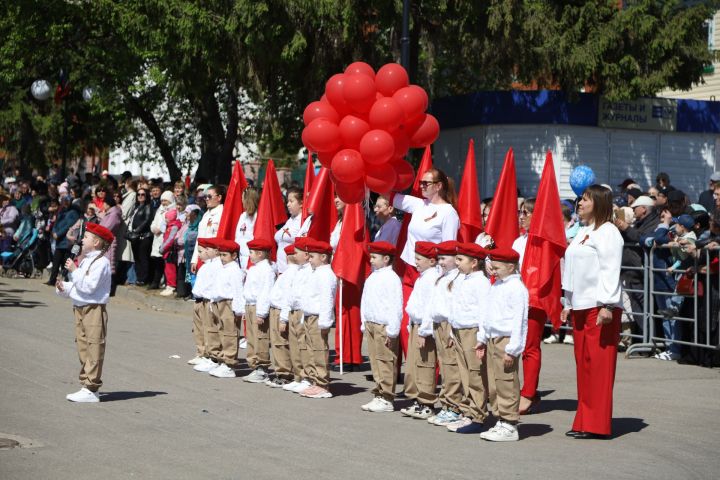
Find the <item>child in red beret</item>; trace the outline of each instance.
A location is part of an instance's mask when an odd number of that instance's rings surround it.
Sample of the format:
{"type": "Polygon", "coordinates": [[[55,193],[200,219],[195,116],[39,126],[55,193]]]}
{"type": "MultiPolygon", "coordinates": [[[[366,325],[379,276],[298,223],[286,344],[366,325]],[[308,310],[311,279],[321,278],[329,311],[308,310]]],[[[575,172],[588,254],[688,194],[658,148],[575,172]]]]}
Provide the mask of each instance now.
{"type": "Polygon", "coordinates": [[[362,329],[366,336],[373,379],[376,384],[372,391],[373,400],[361,406],[364,411],[377,412],[394,412],[394,404],[396,379],[398,340],[402,319],[403,301],[401,280],[392,267],[396,251],[395,247],[390,243],[382,241],[368,244],[370,261],[373,271],[366,281],[362,293],[360,310],[362,329]]]}
{"type": "Polygon", "coordinates": [[[218,251],[214,243],[215,238],[198,238],[197,258],[202,261],[201,265],[198,269],[192,291],[195,301],[193,312],[193,334],[196,347],[196,356],[188,362],[195,371],[208,372],[219,365],[210,357],[210,350],[217,352],[220,344],[219,335],[216,329],[212,330],[210,319],[210,302],[209,298],[212,290],[214,281],[218,278],[217,272],[222,265],[218,257],[218,251]]]}
{"type": "Polygon", "coordinates": [[[79,391],[65,396],[68,401],[83,403],[96,403],[100,401],[98,391],[102,384],[101,377],[104,359],[108,318],[106,308],[110,295],[112,271],[108,259],[104,256],[114,239],[113,234],[106,227],[88,222],[82,241],[83,259],[77,267],[72,259],[67,259],[65,266],[69,273],[70,281],[57,280],[56,285],[56,293],[61,296],[72,299],[75,319],[75,337],[81,368],[79,379],[82,387],[79,391]]]}
{"type": "Polygon", "coordinates": [[[479,359],[487,358],[484,362],[487,366],[490,396],[489,400],[494,409],[493,414],[498,420],[494,428],[480,434],[482,439],[493,441],[517,441],[519,437],[516,425],[519,419],[520,387],[518,358],[524,351],[527,331],[529,294],[517,271],[520,258],[518,253],[510,248],[498,248],[489,252],[489,256],[496,281],[490,288],[486,305],[486,314],[482,325],[477,335],[476,354],[479,359]]]}

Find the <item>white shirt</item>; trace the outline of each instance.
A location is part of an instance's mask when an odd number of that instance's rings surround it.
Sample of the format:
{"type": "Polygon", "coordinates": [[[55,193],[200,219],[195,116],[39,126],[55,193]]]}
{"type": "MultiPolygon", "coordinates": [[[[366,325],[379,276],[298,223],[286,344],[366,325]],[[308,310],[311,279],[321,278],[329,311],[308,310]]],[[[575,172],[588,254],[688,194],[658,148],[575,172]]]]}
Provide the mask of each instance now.
{"type": "Polygon", "coordinates": [[[251,216],[246,213],[248,212],[243,212],[239,217],[235,233],[235,242],[240,246],[239,255],[241,268],[246,271],[249,259],[249,250],[246,244],[253,239],[254,226],[257,218],[257,214],[251,216]]]}
{"type": "Polygon", "coordinates": [[[256,306],[256,315],[264,319],[268,316],[270,305],[270,294],[275,281],[276,275],[272,265],[266,258],[256,264],[247,271],[247,276],[244,291],[245,303],[256,306]]]}
{"type": "Polygon", "coordinates": [[[70,275],[70,281],[66,282],[62,282],[63,287],[63,291],[59,291],[56,287],[56,293],[60,296],[67,298],[71,298],[74,306],[84,306],[94,304],[107,304],[109,300],[111,285],[111,279],[112,273],[109,261],[105,256],[98,258],[100,251],[95,250],[86,254],[80,264],[70,275]]]}
{"type": "Polygon", "coordinates": [[[487,344],[489,339],[501,337],[511,337],[505,349],[506,353],[514,357],[518,356],[524,351],[527,333],[529,294],[521,279],[520,274],[513,274],[502,280],[498,280],[490,287],[486,305],[486,314],[482,325],[476,337],[479,343],[487,344]]]}
{"type": "Polygon", "coordinates": [[[366,322],[372,322],[377,324],[386,325],[387,337],[394,338],[399,335],[403,313],[402,281],[390,265],[374,271],[366,280],[361,297],[360,314],[362,325],[362,331],[364,332],[366,322]]]}
{"type": "Polygon", "coordinates": [[[329,241],[334,253],[339,242],[342,225],[342,220],[338,220],[332,232],[331,232],[329,241]]]}
{"type": "MultiPolygon", "coordinates": [[[[245,279],[245,273],[236,261],[232,261],[224,265],[219,259],[210,273],[214,273],[215,278],[212,282],[209,290],[207,299],[214,302],[218,302],[224,300],[232,300],[232,310],[237,315],[243,314],[245,309],[245,303],[243,283],[245,279]]],[[[200,270],[205,269],[204,265],[200,270]]]]}
{"type": "Polygon", "coordinates": [[[215,257],[215,258],[205,261],[197,272],[195,282],[192,291],[193,296],[197,299],[208,299],[213,287],[213,283],[218,279],[217,273],[222,265],[219,257],[215,257]]]}
{"type": "Polygon", "coordinates": [[[401,228],[402,224],[396,217],[392,216],[384,223],[376,233],[373,241],[384,241],[388,242],[393,245],[397,245],[397,241],[401,228]]]}
{"type": "Polygon", "coordinates": [[[309,215],[302,224],[302,225],[297,235],[297,237],[305,237],[308,235],[312,222],[313,215],[309,215]]]}
{"type": "Polygon", "coordinates": [[[287,303],[281,309],[280,320],[287,323],[289,316],[289,312],[292,310],[301,310],[301,300],[309,280],[308,276],[312,273],[312,269],[309,263],[299,266],[291,281],[291,286],[287,303]]]}
{"type": "Polygon", "coordinates": [[[610,222],[606,222],[594,231],[594,225],[582,227],[566,250],[564,268],[562,275],[562,287],[565,292],[565,307],[578,310],[592,308],[605,304],[619,305],[621,296],[620,271],[624,241],[616,226],[610,222]]]}
{"type": "Polygon", "coordinates": [[[278,276],[271,290],[270,297],[270,306],[282,311],[284,309],[289,305],[292,285],[294,277],[299,270],[299,266],[296,264],[288,264],[286,271],[282,274],[278,276]]]}
{"type": "Polygon", "coordinates": [[[512,245],[512,249],[516,251],[520,256],[519,263],[518,265],[521,272],[526,246],[528,238],[528,233],[522,235],[515,239],[512,245]]]}
{"type": "Polygon", "coordinates": [[[326,264],[310,270],[307,280],[307,284],[301,299],[301,306],[305,316],[314,315],[318,315],[318,326],[322,329],[330,328],[333,324],[335,319],[335,295],[337,283],[337,279],[330,265],[326,264]]]}
{"type": "Polygon", "coordinates": [[[451,313],[449,320],[452,327],[457,329],[474,328],[481,328],[486,311],[487,298],[490,286],[490,282],[481,270],[465,275],[461,274],[454,282],[453,287],[453,299],[451,313]]]}
{"type": "Polygon", "coordinates": [[[433,335],[433,324],[449,320],[452,308],[452,289],[447,289],[450,282],[454,280],[453,288],[460,278],[459,270],[455,268],[441,275],[431,290],[429,304],[424,317],[418,331],[419,335],[425,337],[433,335]]]}
{"type": "Polygon", "coordinates": [[[277,244],[277,260],[276,260],[278,272],[283,273],[287,267],[287,258],[284,249],[287,246],[294,243],[294,241],[300,230],[301,224],[301,213],[289,218],[281,229],[276,232],[274,239],[277,244]]]}
{"type": "Polygon", "coordinates": [[[401,255],[402,260],[410,265],[415,266],[414,250],[416,241],[428,241],[434,243],[439,243],[451,240],[456,240],[459,227],[459,218],[455,209],[449,204],[433,204],[426,200],[407,195],[397,194],[393,200],[394,207],[411,214],[412,218],[408,226],[407,239],[401,255]]]}
{"type": "Polygon", "coordinates": [[[436,281],[440,275],[437,267],[431,267],[420,273],[406,304],[405,310],[408,315],[410,323],[415,324],[421,324],[426,315],[434,286],[436,281]]]}
{"type": "MultiPolygon", "coordinates": [[[[215,238],[217,235],[223,210],[223,205],[221,204],[216,207],[208,210],[204,213],[198,226],[198,238],[215,238]]],[[[190,264],[197,264],[198,262],[197,258],[198,252],[198,243],[197,239],[190,264]]]]}

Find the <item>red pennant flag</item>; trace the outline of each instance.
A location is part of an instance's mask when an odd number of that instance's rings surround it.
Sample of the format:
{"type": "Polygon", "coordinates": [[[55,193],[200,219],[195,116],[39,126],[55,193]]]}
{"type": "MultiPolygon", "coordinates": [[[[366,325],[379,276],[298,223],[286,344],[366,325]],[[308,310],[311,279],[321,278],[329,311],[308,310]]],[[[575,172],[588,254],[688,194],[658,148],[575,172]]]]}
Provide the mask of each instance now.
{"type": "Polygon", "coordinates": [[[548,150],[535,204],[522,266],[522,278],[529,292],[529,306],[544,310],[556,329],[560,327],[560,312],[562,308],[560,300],[562,295],[560,263],[567,246],[559,193],[557,185],[552,155],[548,150]]]}
{"type": "Polygon", "coordinates": [[[332,262],[332,268],[338,278],[357,286],[361,286],[369,274],[369,257],[367,250],[368,233],[365,224],[365,213],[361,202],[346,205],[338,244],[332,262]]]}
{"type": "MultiPolygon", "coordinates": [[[[253,232],[254,238],[261,238],[273,240],[277,225],[283,224],[287,219],[287,214],[284,200],[278,180],[273,160],[269,159],[267,166],[258,209],[256,221],[253,232]]],[[[276,259],[276,251],[277,245],[273,242],[274,246],[270,256],[273,261],[276,259]]]]}
{"type": "Polygon", "coordinates": [[[330,177],[330,169],[322,167],[314,182],[307,203],[308,212],[312,215],[311,225],[308,232],[308,236],[318,240],[329,242],[331,233],[334,228],[338,218],[334,200],[335,195],[332,181],[330,177]]]}
{"type": "Polygon", "coordinates": [[[185,177],[185,182],[184,180],[186,190],[189,191],[191,186],[191,176],[189,170],[185,177]]]}
{"type": "Polygon", "coordinates": [[[312,151],[308,150],[308,157],[305,175],[304,184],[303,195],[304,195],[301,219],[303,223],[308,216],[309,197],[315,178],[315,170],[312,151]]]}
{"type": "Polygon", "coordinates": [[[508,150],[495,194],[485,230],[493,239],[496,247],[511,247],[513,242],[519,236],[517,190],[516,173],[514,159],[514,153],[511,146],[508,150]]]}
{"type": "Polygon", "coordinates": [[[482,214],[480,210],[480,198],[475,161],[474,140],[470,139],[469,145],[461,184],[458,199],[457,209],[460,221],[460,228],[458,234],[458,241],[463,242],[474,242],[476,238],[482,231],[482,214]]]}
{"type": "Polygon", "coordinates": [[[218,229],[217,238],[231,240],[235,240],[235,232],[240,215],[244,212],[244,207],[242,201],[243,192],[248,186],[240,161],[236,161],[234,165],[231,179],[226,192],[223,207],[223,211],[218,229]]]}
{"type": "MultiPolygon", "coordinates": [[[[414,196],[421,197],[420,182],[427,171],[433,168],[430,146],[426,146],[424,153],[417,171],[416,176],[410,195],[414,196]]],[[[405,213],[403,217],[403,221],[396,244],[398,252],[403,252],[407,238],[407,231],[411,218],[411,214],[405,213]]],[[[399,255],[396,258],[396,269],[399,275],[404,271],[404,264],[399,255]]]]}

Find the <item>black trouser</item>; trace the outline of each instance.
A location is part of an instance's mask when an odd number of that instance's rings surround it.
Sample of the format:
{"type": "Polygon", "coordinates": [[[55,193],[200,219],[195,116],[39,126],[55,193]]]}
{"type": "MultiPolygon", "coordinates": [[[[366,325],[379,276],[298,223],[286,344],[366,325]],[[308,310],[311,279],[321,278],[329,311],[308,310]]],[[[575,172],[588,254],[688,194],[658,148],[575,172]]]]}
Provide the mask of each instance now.
{"type": "Polygon", "coordinates": [[[187,263],[180,263],[177,267],[177,274],[176,295],[181,298],[188,296],[190,293],[190,285],[186,281],[186,272],[187,263]]]}
{"type": "Polygon", "coordinates": [[[165,260],[161,257],[150,256],[150,271],[148,275],[148,279],[150,280],[150,287],[158,289],[164,274],[165,260]]]}
{"type": "Polygon", "coordinates": [[[138,283],[144,284],[148,282],[148,277],[150,266],[150,256],[153,238],[150,234],[147,238],[135,240],[131,242],[135,265],[135,269],[138,283]]]}
{"type": "Polygon", "coordinates": [[[50,263],[51,255],[50,243],[48,239],[44,238],[40,240],[39,239],[37,247],[35,251],[35,268],[41,271],[45,269],[48,265],[50,263]]]}
{"type": "Polygon", "coordinates": [[[70,250],[67,248],[56,248],[52,258],[52,268],[48,282],[48,284],[55,284],[57,280],[58,274],[64,265],[70,254],[70,250]]]}

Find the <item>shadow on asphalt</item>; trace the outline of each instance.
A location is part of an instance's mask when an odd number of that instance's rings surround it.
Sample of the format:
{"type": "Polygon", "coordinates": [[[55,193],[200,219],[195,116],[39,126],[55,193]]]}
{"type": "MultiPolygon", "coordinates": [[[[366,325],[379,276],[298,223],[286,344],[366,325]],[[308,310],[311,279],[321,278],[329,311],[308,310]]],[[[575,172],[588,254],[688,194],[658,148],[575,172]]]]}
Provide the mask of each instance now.
{"type": "Polygon", "coordinates": [[[101,401],[105,402],[127,400],[133,399],[140,398],[152,397],[160,395],[166,395],[168,392],[154,391],[119,391],[115,392],[100,393],[100,397],[101,401]]]}
{"type": "Polygon", "coordinates": [[[525,422],[518,424],[518,429],[519,433],[522,438],[539,437],[547,434],[553,431],[553,427],[545,424],[523,423],[525,422]]]}
{"type": "MultiPolygon", "coordinates": [[[[11,289],[2,289],[0,292],[0,308],[5,307],[33,308],[46,306],[44,302],[30,301],[23,297],[29,296],[22,294],[34,293],[38,292],[35,290],[19,289],[15,288],[11,289]]],[[[0,286],[5,286],[9,284],[0,281],[0,286]]]]}
{"type": "Polygon", "coordinates": [[[331,391],[334,396],[349,396],[356,395],[362,393],[368,392],[368,388],[359,387],[355,384],[343,382],[337,382],[333,381],[331,384],[331,391]]]}
{"type": "Polygon", "coordinates": [[[612,433],[611,438],[617,438],[630,433],[636,433],[646,428],[649,425],[643,419],[630,417],[623,418],[612,418],[612,433]]]}

